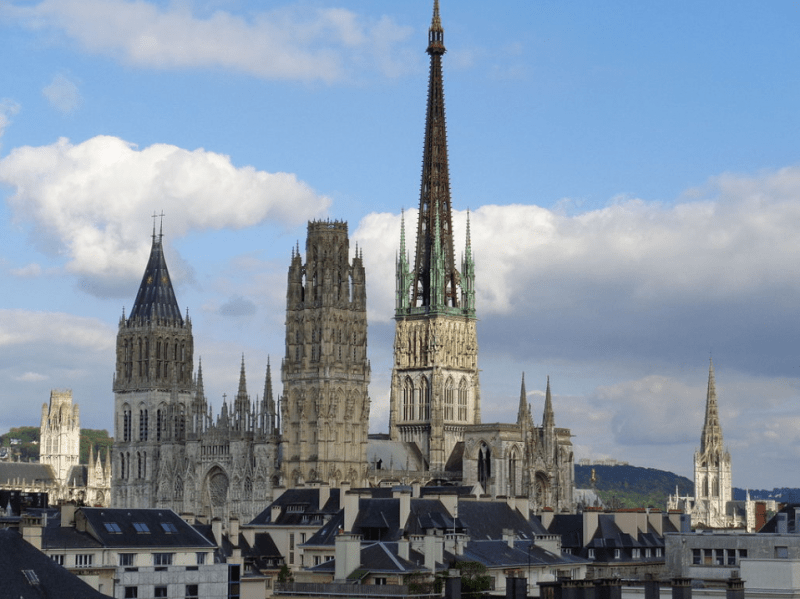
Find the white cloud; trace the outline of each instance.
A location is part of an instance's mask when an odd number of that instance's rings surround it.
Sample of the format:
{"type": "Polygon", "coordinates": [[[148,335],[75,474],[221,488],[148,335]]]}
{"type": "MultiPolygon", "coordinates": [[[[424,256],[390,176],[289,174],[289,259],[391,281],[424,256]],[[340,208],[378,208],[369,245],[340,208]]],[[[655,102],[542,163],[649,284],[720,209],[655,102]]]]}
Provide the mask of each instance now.
{"type": "Polygon", "coordinates": [[[192,13],[191,5],[179,2],[165,9],[151,2],[118,0],[45,0],[31,7],[15,6],[13,12],[31,27],[61,31],[91,52],[114,56],[134,65],[158,68],[212,67],[232,69],[262,78],[335,81],[351,75],[366,65],[392,76],[404,69],[395,47],[410,34],[411,28],[400,26],[387,17],[371,21],[343,8],[322,8],[310,9],[306,6],[290,6],[257,13],[247,18],[218,9],[204,18],[192,13]]]}
{"type": "Polygon", "coordinates": [[[49,84],[43,88],[42,92],[53,107],[64,114],[68,114],[73,112],[79,107],[82,102],[82,98],[76,83],[63,74],[57,74],[49,84]]]}
{"type": "Polygon", "coordinates": [[[11,274],[18,277],[27,278],[32,278],[37,277],[42,274],[42,269],[40,265],[36,263],[31,263],[26,266],[10,270],[11,274]]]}
{"type": "Polygon", "coordinates": [[[146,261],[149,243],[146,233],[149,223],[146,217],[153,209],[164,210],[168,217],[170,240],[192,230],[248,227],[267,220],[296,224],[324,213],[331,200],[319,195],[290,173],[269,173],[247,166],[238,168],[231,164],[229,157],[200,149],[190,151],[166,144],[158,144],[139,150],[134,145],[115,137],[99,136],[75,145],[63,138],[50,146],[17,148],[0,161],[0,181],[14,186],[15,192],[8,201],[18,219],[30,219],[36,224],[35,233],[41,246],[51,253],[66,254],[68,271],[81,277],[83,288],[97,295],[113,294],[122,282],[129,292],[131,282],[137,280],[146,261]]]}
{"type": "Polygon", "coordinates": [[[15,380],[22,382],[40,382],[48,379],[49,377],[43,374],[32,372],[26,372],[21,375],[14,377],[14,381],[15,380]]]}
{"type": "Polygon", "coordinates": [[[19,104],[7,98],[0,99],[0,138],[2,138],[5,130],[11,122],[11,118],[18,112],[20,108],[19,104]]]}

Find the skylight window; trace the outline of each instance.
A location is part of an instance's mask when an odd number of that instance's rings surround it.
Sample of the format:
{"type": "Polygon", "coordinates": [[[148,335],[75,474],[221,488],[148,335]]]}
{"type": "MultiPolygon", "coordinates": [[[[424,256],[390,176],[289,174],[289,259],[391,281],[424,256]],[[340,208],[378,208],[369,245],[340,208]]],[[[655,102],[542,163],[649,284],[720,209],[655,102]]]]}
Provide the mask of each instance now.
{"type": "Polygon", "coordinates": [[[115,522],[105,522],[103,523],[106,529],[109,533],[120,534],[122,533],[120,526],[115,522]]]}
{"type": "Polygon", "coordinates": [[[150,533],[150,531],[147,525],[147,524],[140,522],[133,522],[133,525],[137,533],[150,533]]]}
{"type": "Polygon", "coordinates": [[[172,522],[160,522],[161,526],[165,533],[169,534],[173,534],[178,532],[177,528],[175,526],[172,522]]]}
{"type": "Polygon", "coordinates": [[[35,586],[40,584],[37,574],[32,570],[27,569],[21,571],[25,577],[30,585],[35,586]]]}

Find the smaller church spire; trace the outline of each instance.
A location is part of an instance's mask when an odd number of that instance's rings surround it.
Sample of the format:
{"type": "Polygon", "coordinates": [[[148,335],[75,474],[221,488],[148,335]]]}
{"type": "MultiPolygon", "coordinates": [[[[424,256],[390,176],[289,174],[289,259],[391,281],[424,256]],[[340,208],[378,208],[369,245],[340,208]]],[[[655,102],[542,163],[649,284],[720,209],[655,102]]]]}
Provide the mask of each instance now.
{"type": "Polygon", "coordinates": [[[542,426],[547,429],[555,426],[554,417],[554,412],[552,404],[552,399],[550,385],[549,374],[547,380],[545,403],[542,426]]]}
{"type": "Polygon", "coordinates": [[[723,441],[722,432],[720,423],[716,393],[713,361],[710,357],[706,406],[704,427],[701,436],[701,453],[705,453],[709,451],[722,451],[723,441]]]}
{"type": "Polygon", "coordinates": [[[267,435],[276,433],[276,412],[273,392],[270,360],[268,356],[266,371],[264,393],[262,401],[262,416],[266,421],[261,425],[267,435]]]}
{"type": "Polygon", "coordinates": [[[523,371],[522,375],[521,384],[520,398],[518,412],[517,424],[526,424],[528,420],[528,416],[527,411],[528,410],[527,397],[525,382],[525,375],[523,371]]]}

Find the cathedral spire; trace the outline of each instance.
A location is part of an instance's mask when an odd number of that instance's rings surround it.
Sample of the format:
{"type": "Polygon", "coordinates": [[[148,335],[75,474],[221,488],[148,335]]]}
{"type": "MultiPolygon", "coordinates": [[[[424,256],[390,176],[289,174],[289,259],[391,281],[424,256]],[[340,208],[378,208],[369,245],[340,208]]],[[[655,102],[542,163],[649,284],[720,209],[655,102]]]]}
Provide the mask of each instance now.
{"type": "Polygon", "coordinates": [[[527,396],[525,382],[525,375],[523,371],[522,375],[520,397],[518,412],[517,424],[526,424],[528,420],[527,412],[528,412],[527,396]]]}
{"type": "Polygon", "coordinates": [[[247,393],[245,367],[244,353],[242,355],[238,390],[233,408],[233,413],[237,419],[244,419],[249,411],[250,405],[249,398],[247,393]]]}
{"type": "Polygon", "coordinates": [[[261,409],[264,420],[262,426],[266,434],[273,434],[277,432],[276,419],[276,408],[274,400],[272,383],[271,366],[270,361],[268,356],[265,380],[265,385],[261,409]]]}
{"type": "Polygon", "coordinates": [[[169,275],[163,251],[162,234],[155,235],[155,219],[153,233],[151,252],[137,296],[129,316],[129,322],[139,318],[146,321],[159,318],[176,321],[182,325],[183,321],[169,275]]]}
{"type": "Polygon", "coordinates": [[[411,291],[411,307],[429,307],[436,303],[452,307],[458,307],[460,300],[457,288],[459,277],[455,267],[452,226],[444,96],[442,70],[442,57],[445,52],[438,0],[435,0],[427,52],[430,56],[430,68],[420,200],[415,266],[413,273],[414,279],[411,291]],[[432,298],[432,270],[434,237],[440,235],[444,285],[438,292],[440,297],[432,298]]]}
{"type": "Polygon", "coordinates": [[[701,445],[700,452],[703,453],[714,451],[722,452],[723,441],[722,432],[719,419],[718,407],[716,394],[713,362],[710,358],[706,406],[704,427],[701,436],[701,445]]]}
{"type": "Polygon", "coordinates": [[[548,375],[547,380],[545,403],[542,425],[545,429],[555,427],[554,416],[554,412],[552,404],[552,400],[549,377],[548,375]]]}

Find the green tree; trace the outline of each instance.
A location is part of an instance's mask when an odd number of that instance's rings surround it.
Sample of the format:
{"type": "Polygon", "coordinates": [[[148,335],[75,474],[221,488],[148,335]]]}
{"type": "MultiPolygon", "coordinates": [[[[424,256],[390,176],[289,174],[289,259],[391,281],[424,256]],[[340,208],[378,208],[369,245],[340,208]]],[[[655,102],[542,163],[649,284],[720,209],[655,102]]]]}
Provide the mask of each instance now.
{"type": "Polygon", "coordinates": [[[472,561],[455,562],[455,568],[458,569],[461,575],[461,586],[462,596],[467,598],[476,599],[485,592],[490,590],[492,578],[488,573],[486,566],[478,562],[472,561]]]}

